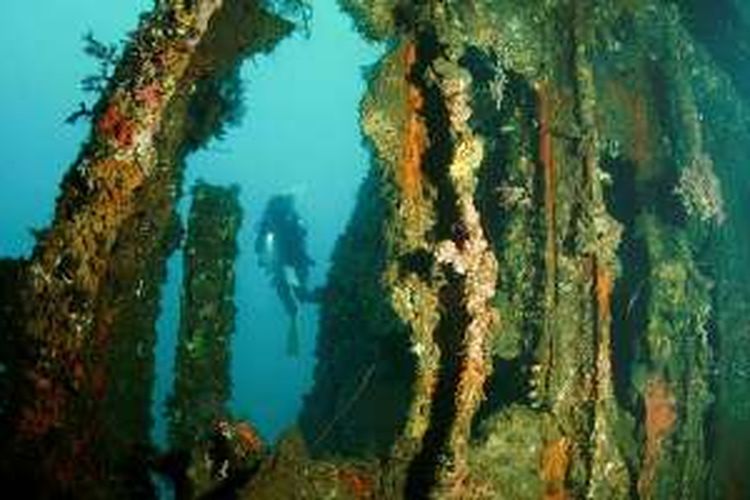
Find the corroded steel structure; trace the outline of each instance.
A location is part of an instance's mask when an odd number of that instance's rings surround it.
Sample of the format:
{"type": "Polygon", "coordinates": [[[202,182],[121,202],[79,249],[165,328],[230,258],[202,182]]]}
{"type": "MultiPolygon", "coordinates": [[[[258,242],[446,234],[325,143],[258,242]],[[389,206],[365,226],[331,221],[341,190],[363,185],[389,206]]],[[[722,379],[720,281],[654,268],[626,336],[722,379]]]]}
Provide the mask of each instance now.
{"type": "MultiPolygon", "coordinates": [[[[750,10],[740,1],[578,0],[340,0],[365,38],[385,42],[386,52],[370,72],[359,115],[373,161],[345,235],[341,236],[323,292],[316,381],[300,417],[301,432],[290,432],[238,487],[243,498],[275,498],[285,494],[314,498],[743,498],[750,490],[744,473],[750,463],[750,341],[750,234],[746,229],[750,191],[750,116],[747,78],[736,62],[747,59],[750,10]],[[732,19],[717,37],[707,36],[709,3],[732,19]]],[[[4,273],[22,281],[23,314],[12,320],[14,346],[27,357],[15,368],[20,396],[6,456],[20,457],[13,465],[54,492],[117,491],[106,472],[122,470],[114,457],[99,461],[101,443],[114,443],[126,420],[142,435],[147,390],[109,383],[116,374],[132,382],[151,361],[131,364],[118,354],[150,349],[157,287],[171,239],[174,199],[180,188],[181,158],[217,130],[222,107],[216,103],[217,80],[233,76],[240,56],[268,48],[291,27],[250,0],[161,2],[140,28],[96,111],[91,137],[63,184],[55,218],[28,263],[7,265],[4,273]],[[130,413],[116,408],[117,394],[135,394],[139,402],[130,413]]]]}

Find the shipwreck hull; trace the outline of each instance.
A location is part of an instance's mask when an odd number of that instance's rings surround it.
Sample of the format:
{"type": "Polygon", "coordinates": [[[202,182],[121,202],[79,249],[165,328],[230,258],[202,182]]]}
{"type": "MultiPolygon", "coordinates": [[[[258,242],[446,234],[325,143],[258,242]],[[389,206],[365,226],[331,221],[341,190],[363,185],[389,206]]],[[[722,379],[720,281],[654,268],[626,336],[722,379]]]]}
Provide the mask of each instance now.
{"type": "MultiPolygon", "coordinates": [[[[744,498],[750,491],[744,472],[750,463],[750,234],[745,230],[750,208],[750,117],[747,76],[737,66],[747,54],[750,11],[738,2],[723,0],[721,8],[734,14],[731,26],[717,38],[707,36],[706,2],[543,0],[432,1],[340,0],[364,37],[384,43],[385,55],[367,72],[368,88],[360,106],[360,122],[373,160],[347,227],[336,246],[321,303],[315,379],[295,429],[266,451],[246,426],[233,431],[252,452],[253,467],[231,484],[240,498],[364,498],[744,498]],[[736,48],[716,41],[739,36],[736,48]]],[[[167,259],[181,239],[175,204],[181,192],[185,157],[223,129],[242,58],[271,49],[293,26],[255,0],[205,1],[160,3],[140,26],[95,111],[91,136],[63,181],[54,220],[41,235],[29,262],[2,262],[3,393],[3,474],[7,482],[32,485],[40,496],[87,494],[102,499],[154,495],[148,478],[155,459],[149,436],[156,318],[167,259]]],[[[205,368],[204,381],[216,374],[217,386],[180,395],[172,446],[192,450],[226,410],[232,308],[223,311],[218,331],[191,322],[202,306],[185,301],[180,383],[187,388],[195,371],[186,360],[197,337],[215,363],[205,368]],[[195,405],[210,407],[210,415],[190,414],[195,405]]],[[[204,240],[221,240],[229,251],[213,264],[234,258],[237,217],[206,225],[204,240]]],[[[214,280],[229,304],[233,277],[226,274],[214,280]]],[[[188,267],[188,294],[200,271],[188,267]]]]}

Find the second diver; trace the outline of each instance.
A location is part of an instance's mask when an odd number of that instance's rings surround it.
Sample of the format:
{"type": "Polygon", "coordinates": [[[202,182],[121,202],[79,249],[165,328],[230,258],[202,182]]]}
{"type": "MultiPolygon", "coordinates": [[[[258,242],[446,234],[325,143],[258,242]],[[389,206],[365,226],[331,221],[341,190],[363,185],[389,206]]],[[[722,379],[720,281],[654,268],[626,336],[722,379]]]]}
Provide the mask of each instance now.
{"type": "Polygon", "coordinates": [[[296,357],[299,353],[299,315],[301,303],[314,300],[307,287],[310,269],[315,262],[307,255],[306,242],[307,232],[295,208],[293,195],[289,194],[274,195],[268,202],[258,228],[258,232],[255,242],[255,249],[260,266],[265,269],[277,294],[281,301],[290,321],[287,337],[287,354],[296,357]]]}

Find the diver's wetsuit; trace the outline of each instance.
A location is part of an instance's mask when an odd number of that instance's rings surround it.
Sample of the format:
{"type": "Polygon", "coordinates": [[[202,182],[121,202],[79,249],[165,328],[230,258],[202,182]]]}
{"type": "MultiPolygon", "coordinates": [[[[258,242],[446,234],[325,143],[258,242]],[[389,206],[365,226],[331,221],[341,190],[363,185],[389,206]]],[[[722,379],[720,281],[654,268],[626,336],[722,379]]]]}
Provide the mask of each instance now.
{"type": "Polygon", "coordinates": [[[307,288],[307,282],[313,261],[306,253],[306,231],[295,209],[293,195],[276,195],[269,200],[260,223],[255,243],[255,250],[261,266],[265,268],[277,293],[291,321],[288,343],[288,351],[295,356],[298,348],[297,339],[297,322],[300,302],[307,301],[310,295],[307,288]]]}

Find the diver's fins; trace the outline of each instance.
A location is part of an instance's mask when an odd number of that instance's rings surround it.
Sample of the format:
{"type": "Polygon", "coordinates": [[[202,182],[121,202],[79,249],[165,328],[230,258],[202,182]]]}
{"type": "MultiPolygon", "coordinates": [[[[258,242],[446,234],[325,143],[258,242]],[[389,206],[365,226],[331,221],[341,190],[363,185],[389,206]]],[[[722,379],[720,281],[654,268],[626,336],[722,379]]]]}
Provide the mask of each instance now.
{"type": "Polygon", "coordinates": [[[285,282],[292,288],[300,288],[300,281],[299,277],[295,268],[291,266],[285,265],[283,268],[285,282]]]}
{"type": "Polygon", "coordinates": [[[293,315],[290,319],[290,323],[289,328],[287,334],[287,355],[291,357],[297,358],[299,355],[299,324],[298,315],[293,315]]]}

